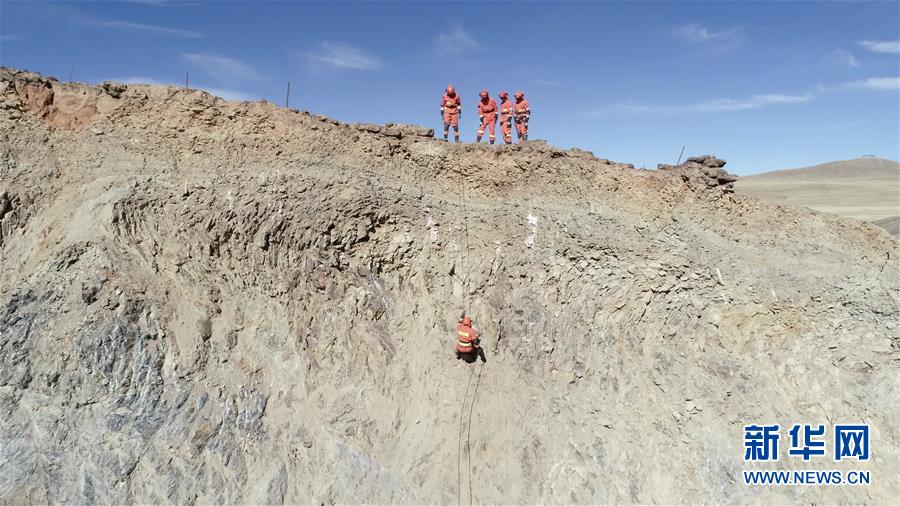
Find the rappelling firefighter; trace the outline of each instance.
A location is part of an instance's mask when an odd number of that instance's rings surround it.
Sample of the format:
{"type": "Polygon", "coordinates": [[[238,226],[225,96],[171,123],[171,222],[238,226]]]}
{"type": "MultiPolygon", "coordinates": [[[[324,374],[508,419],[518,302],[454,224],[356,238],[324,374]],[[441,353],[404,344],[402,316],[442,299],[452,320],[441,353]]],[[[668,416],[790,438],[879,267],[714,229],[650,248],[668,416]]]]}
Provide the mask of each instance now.
{"type": "Polygon", "coordinates": [[[488,90],[482,90],[479,95],[480,99],[477,107],[477,111],[479,115],[480,124],[476,138],[476,142],[480,142],[486,130],[488,130],[490,144],[495,144],[495,131],[497,115],[497,108],[496,103],[489,95],[488,90]]]}
{"type": "Polygon", "coordinates": [[[480,349],[480,340],[472,326],[472,321],[470,317],[465,316],[457,323],[457,341],[455,346],[457,359],[463,358],[464,356],[473,357],[478,356],[480,349]]]}
{"type": "Polygon", "coordinates": [[[454,127],[454,137],[456,143],[460,142],[459,131],[459,120],[461,112],[461,101],[459,96],[452,85],[448,85],[442,98],[440,110],[444,128],[443,135],[443,140],[447,142],[450,127],[454,127]]]}
{"type": "Polygon", "coordinates": [[[528,122],[531,114],[529,101],[524,98],[524,93],[521,91],[517,91],[514,96],[515,100],[514,111],[518,144],[528,140],[528,122]]]}
{"type": "Polygon", "coordinates": [[[514,107],[512,103],[509,99],[509,95],[507,91],[501,91],[499,94],[500,101],[499,110],[500,113],[499,118],[501,131],[503,135],[503,139],[506,144],[512,144],[512,122],[514,114],[514,107]]]}

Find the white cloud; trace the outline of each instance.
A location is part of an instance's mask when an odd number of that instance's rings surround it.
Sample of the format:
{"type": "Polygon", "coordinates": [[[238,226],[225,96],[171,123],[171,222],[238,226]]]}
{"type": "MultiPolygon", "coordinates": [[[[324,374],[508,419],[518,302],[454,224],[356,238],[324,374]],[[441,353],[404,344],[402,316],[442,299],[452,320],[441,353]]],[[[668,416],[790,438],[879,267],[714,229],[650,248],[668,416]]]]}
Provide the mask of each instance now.
{"type": "Polygon", "coordinates": [[[218,55],[199,53],[181,53],[181,58],[221,82],[232,83],[257,79],[259,76],[258,72],[250,65],[228,57],[218,55]]]}
{"type": "Polygon", "coordinates": [[[475,39],[472,35],[460,27],[454,27],[448,32],[438,34],[434,41],[437,50],[447,53],[460,53],[468,51],[479,50],[483,48],[482,44],[475,39]]]}
{"type": "Polygon", "coordinates": [[[333,42],[325,41],[318,44],[315,50],[304,53],[304,57],[310,62],[317,65],[322,65],[333,68],[359,70],[378,70],[383,66],[381,61],[374,55],[362,49],[340,42],[333,42]]]}
{"type": "Polygon", "coordinates": [[[203,36],[199,32],[153,25],[117,20],[111,21],[101,21],[97,22],[97,26],[121,30],[142,32],[171,37],[188,38],[198,38],[203,36]]]}
{"type": "Polygon", "coordinates": [[[80,25],[103,30],[115,30],[146,33],[161,36],[181,38],[196,38],[203,37],[202,33],[196,31],[165,26],[141,23],[124,20],[110,20],[84,13],[80,10],[59,2],[49,2],[41,5],[41,12],[53,16],[61,17],[70,24],[80,25]]]}
{"type": "Polygon", "coordinates": [[[847,89],[866,90],[889,91],[896,91],[900,90],[900,77],[882,77],[878,78],[870,78],[863,80],[843,84],[839,88],[847,89]]]}
{"type": "Polygon", "coordinates": [[[591,116],[598,116],[638,114],[670,114],[735,112],[762,108],[777,105],[799,104],[809,102],[817,98],[814,92],[801,95],[775,94],[762,94],[740,99],[722,98],[689,104],[676,105],[672,104],[649,104],[638,102],[624,102],[612,105],[590,113],[591,116]]]}
{"type": "Polygon", "coordinates": [[[900,54],[900,40],[890,41],[882,41],[864,40],[859,42],[860,45],[873,52],[879,53],[896,54],[900,54]]]}
{"type": "Polygon", "coordinates": [[[829,86],[818,86],[809,92],[802,94],[759,94],[739,99],[721,98],[686,104],[651,104],[635,101],[618,102],[585,114],[591,117],[603,117],[642,114],[667,114],[672,115],[694,113],[726,113],[743,111],[775,106],[801,104],[811,102],[828,93],[851,90],[884,91],[900,91],[900,77],[875,77],[866,79],[829,86]]]}
{"type": "Polygon", "coordinates": [[[18,41],[22,39],[22,37],[18,35],[14,35],[4,34],[5,35],[0,35],[0,42],[9,42],[18,41]]]}
{"type": "Polygon", "coordinates": [[[853,53],[845,49],[836,49],[836,50],[826,55],[822,59],[825,61],[840,65],[845,65],[851,67],[860,67],[861,65],[853,53]]]}
{"type": "Polygon", "coordinates": [[[718,43],[739,43],[742,36],[741,30],[735,27],[720,31],[712,31],[708,29],[700,23],[693,23],[677,27],[674,31],[674,35],[688,42],[695,44],[718,43]]]}

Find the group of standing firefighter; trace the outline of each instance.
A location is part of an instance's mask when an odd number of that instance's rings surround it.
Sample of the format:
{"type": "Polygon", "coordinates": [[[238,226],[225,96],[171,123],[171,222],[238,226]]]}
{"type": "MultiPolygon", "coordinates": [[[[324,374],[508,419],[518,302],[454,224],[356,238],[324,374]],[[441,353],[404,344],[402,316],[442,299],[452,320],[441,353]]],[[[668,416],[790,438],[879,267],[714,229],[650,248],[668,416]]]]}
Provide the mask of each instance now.
{"type": "MultiPolygon", "coordinates": [[[[517,91],[514,96],[515,102],[510,101],[508,92],[504,91],[499,92],[500,106],[490,96],[488,90],[482,90],[477,107],[480,123],[477,133],[476,142],[480,142],[485,132],[488,131],[490,144],[494,144],[496,124],[499,120],[505,144],[512,144],[512,124],[515,123],[518,142],[527,141],[528,135],[528,122],[531,114],[529,102],[525,98],[523,92],[517,91]]],[[[461,98],[451,84],[446,89],[441,101],[441,115],[444,127],[443,136],[444,141],[448,140],[450,128],[453,127],[455,142],[460,142],[459,129],[459,120],[461,112],[461,98]]]]}

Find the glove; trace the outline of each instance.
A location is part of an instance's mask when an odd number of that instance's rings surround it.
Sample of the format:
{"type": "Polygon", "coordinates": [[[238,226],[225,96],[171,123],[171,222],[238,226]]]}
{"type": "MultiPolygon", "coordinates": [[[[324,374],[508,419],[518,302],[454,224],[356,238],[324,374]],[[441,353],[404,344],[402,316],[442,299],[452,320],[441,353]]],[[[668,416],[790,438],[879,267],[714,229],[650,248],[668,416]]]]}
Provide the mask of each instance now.
{"type": "Polygon", "coordinates": [[[476,338],[473,342],[475,346],[479,346],[480,344],[480,338],[476,338]]]}

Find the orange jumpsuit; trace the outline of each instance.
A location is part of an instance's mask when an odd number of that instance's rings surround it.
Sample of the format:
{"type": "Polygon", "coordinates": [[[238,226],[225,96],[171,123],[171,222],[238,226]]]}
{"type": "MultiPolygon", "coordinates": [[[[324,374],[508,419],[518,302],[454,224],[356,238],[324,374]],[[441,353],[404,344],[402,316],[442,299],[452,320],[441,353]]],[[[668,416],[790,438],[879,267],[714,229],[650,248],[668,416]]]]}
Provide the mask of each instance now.
{"type": "Polygon", "coordinates": [[[452,96],[446,93],[442,96],[441,105],[441,110],[443,111],[444,139],[447,139],[450,127],[453,126],[455,138],[459,140],[459,126],[458,126],[461,103],[460,97],[458,93],[454,93],[452,96]]]}
{"type": "Polygon", "coordinates": [[[495,102],[492,98],[488,97],[485,99],[481,99],[478,104],[477,108],[479,116],[480,116],[481,124],[477,132],[477,139],[479,142],[486,129],[489,131],[489,139],[492,144],[495,140],[496,115],[497,107],[495,102]]]}
{"type": "Polygon", "coordinates": [[[460,322],[457,326],[457,334],[458,336],[456,344],[456,352],[459,354],[466,354],[475,352],[477,349],[475,342],[477,335],[473,328],[460,322]]]}
{"type": "Polygon", "coordinates": [[[505,100],[501,98],[500,109],[500,125],[504,140],[506,144],[512,144],[512,129],[513,107],[512,103],[507,97],[505,100]]]}
{"type": "Polygon", "coordinates": [[[524,140],[527,140],[528,128],[528,122],[530,115],[530,105],[527,99],[517,99],[514,107],[516,128],[517,136],[520,143],[524,140]]]}

